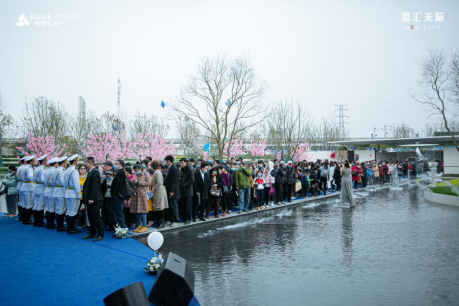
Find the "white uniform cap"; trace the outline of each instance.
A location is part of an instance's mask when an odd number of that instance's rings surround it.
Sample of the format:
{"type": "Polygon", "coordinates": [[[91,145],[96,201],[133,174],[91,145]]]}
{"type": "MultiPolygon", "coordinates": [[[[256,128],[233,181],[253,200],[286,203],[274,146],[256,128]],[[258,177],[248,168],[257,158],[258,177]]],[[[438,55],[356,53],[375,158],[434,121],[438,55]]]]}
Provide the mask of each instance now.
{"type": "Polygon", "coordinates": [[[49,164],[56,163],[58,158],[53,158],[50,160],[48,160],[48,162],[49,164]]]}
{"type": "Polygon", "coordinates": [[[67,162],[72,162],[77,158],[78,158],[79,155],[77,154],[75,154],[73,155],[67,159],[69,161],[67,162]]]}
{"type": "Polygon", "coordinates": [[[65,156],[63,157],[57,158],[56,162],[60,163],[66,160],[67,160],[67,156],[65,156]]]}
{"type": "Polygon", "coordinates": [[[47,154],[46,154],[42,156],[37,159],[37,161],[41,161],[45,159],[46,157],[47,159],[47,154]]]}
{"type": "Polygon", "coordinates": [[[21,158],[20,161],[24,161],[27,157],[28,156],[25,156],[21,158]]]}
{"type": "Polygon", "coordinates": [[[34,154],[33,156],[29,156],[24,159],[27,163],[28,162],[34,159],[35,158],[34,154]]]}

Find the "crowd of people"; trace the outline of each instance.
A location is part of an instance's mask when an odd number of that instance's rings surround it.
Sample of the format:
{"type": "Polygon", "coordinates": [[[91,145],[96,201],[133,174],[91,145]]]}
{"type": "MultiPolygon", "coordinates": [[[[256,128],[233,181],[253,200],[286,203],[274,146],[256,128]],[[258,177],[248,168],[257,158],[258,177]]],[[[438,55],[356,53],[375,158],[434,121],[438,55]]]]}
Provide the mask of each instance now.
{"type": "Polygon", "coordinates": [[[86,239],[93,238],[95,242],[104,238],[104,231],[114,231],[116,226],[129,228],[138,233],[146,232],[148,227],[160,229],[166,226],[174,227],[180,221],[188,224],[192,222],[205,221],[211,217],[220,218],[232,213],[244,213],[255,209],[261,211],[271,206],[289,203],[295,198],[316,197],[340,190],[342,205],[355,206],[351,190],[376,184],[395,183],[409,175],[413,177],[422,172],[435,174],[442,172],[442,164],[438,161],[413,162],[403,161],[336,162],[325,160],[295,162],[289,161],[245,161],[241,158],[221,162],[214,159],[200,160],[181,158],[177,164],[171,155],[166,156],[162,162],[150,158],[132,163],[120,159],[96,164],[93,157],[88,157],[83,164],[79,164],[78,155],[49,159],[45,155],[37,158],[38,166],[34,166],[35,156],[21,158],[19,167],[10,166],[7,175],[2,182],[6,189],[8,213],[4,217],[16,217],[19,211],[18,220],[23,223],[73,234],[82,232],[74,226],[89,227],[89,234],[86,239]]]}

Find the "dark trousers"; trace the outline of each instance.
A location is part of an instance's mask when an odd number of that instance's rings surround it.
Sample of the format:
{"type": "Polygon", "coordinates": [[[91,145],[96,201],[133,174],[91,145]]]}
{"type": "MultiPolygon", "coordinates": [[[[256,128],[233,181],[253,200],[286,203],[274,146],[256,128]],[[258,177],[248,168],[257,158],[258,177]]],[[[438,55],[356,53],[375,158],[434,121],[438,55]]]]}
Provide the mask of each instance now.
{"type": "Polygon", "coordinates": [[[319,183],[319,187],[324,193],[325,196],[327,189],[327,178],[325,177],[321,177],[319,183]]]}
{"type": "Polygon", "coordinates": [[[107,198],[104,198],[103,202],[102,211],[102,216],[103,224],[105,225],[109,224],[110,220],[109,211],[109,207],[108,209],[109,202],[105,200],[107,198]]]}
{"type": "Polygon", "coordinates": [[[215,216],[219,215],[218,214],[219,208],[219,201],[220,197],[219,196],[215,196],[209,195],[209,199],[207,201],[207,205],[206,214],[208,215],[211,209],[213,208],[215,211],[215,216]]]}
{"type": "Polygon", "coordinates": [[[207,200],[208,199],[203,199],[199,196],[198,195],[194,195],[193,200],[193,204],[192,217],[194,221],[197,218],[202,219],[203,217],[205,207],[207,200]]]}
{"type": "Polygon", "coordinates": [[[192,219],[192,197],[181,197],[181,199],[183,207],[183,215],[184,221],[191,221],[192,219]]]}
{"type": "Polygon", "coordinates": [[[337,187],[337,191],[340,191],[341,189],[341,180],[336,180],[335,178],[335,182],[337,187]]]}
{"type": "Polygon", "coordinates": [[[269,195],[270,187],[265,187],[264,190],[264,200],[266,203],[267,206],[273,199],[272,200],[272,196],[269,195]]]}
{"type": "Polygon", "coordinates": [[[14,195],[8,195],[6,196],[7,212],[9,214],[17,214],[18,194],[14,195]]]}
{"type": "Polygon", "coordinates": [[[224,193],[221,198],[222,204],[222,212],[231,211],[231,205],[230,194],[228,193],[224,193]]]}
{"type": "Polygon", "coordinates": [[[256,189],[257,205],[257,207],[263,206],[264,200],[264,189],[256,189]]]}
{"type": "Polygon", "coordinates": [[[168,198],[168,202],[169,208],[168,216],[169,220],[168,221],[172,223],[177,222],[178,222],[178,200],[176,199],[168,198]]]}
{"type": "Polygon", "coordinates": [[[367,177],[362,177],[362,181],[363,187],[364,189],[367,185],[367,177]]]}
{"type": "Polygon", "coordinates": [[[309,188],[309,183],[308,184],[307,182],[303,184],[302,182],[302,195],[303,197],[307,197],[308,196],[309,188]]]}
{"type": "Polygon", "coordinates": [[[276,192],[277,198],[276,202],[279,203],[283,202],[284,201],[283,194],[283,190],[284,184],[276,183],[276,192]]]}
{"type": "Polygon", "coordinates": [[[291,202],[291,198],[292,194],[291,196],[293,185],[291,184],[284,184],[284,200],[286,197],[287,201],[287,202],[291,202]]]}
{"type": "Polygon", "coordinates": [[[96,233],[100,236],[104,237],[104,226],[102,217],[101,212],[103,205],[103,200],[101,200],[87,205],[88,209],[88,216],[90,224],[90,228],[89,233],[92,235],[96,235],[96,233]]]}
{"type": "Polygon", "coordinates": [[[118,223],[120,227],[124,228],[125,226],[125,216],[123,208],[123,201],[120,197],[116,196],[115,197],[111,197],[108,204],[109,211],[112,216],[110,222],[117,223],[118,223]]]}

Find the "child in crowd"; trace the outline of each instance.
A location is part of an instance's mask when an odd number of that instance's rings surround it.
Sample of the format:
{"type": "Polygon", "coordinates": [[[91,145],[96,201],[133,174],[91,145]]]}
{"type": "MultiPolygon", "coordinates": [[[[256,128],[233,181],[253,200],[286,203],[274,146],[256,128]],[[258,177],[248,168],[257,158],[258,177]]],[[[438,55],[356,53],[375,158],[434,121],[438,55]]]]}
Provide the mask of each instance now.
{"type": "Polygon", "coordinates": [[[302,189],[302,196],[306,198],[307,197],[308,197],[310,182],[310,177],[309,179],[310,172],[304,169],[303,171],[303,175],[301,179],[302,189]]]}
{"type": "Polygon", "coordinates": [[[312,168],[312,172],[310,174],[310,184],[311,182],[310,188],[310,192],[312,197],[316,196],[317,195],[316,193],[318,190],[318,184],[316,168],[312,168]]]}
{"type": "Polygon", "coordinates": [[[262,173],[263,172],[259,171],[257,172],[257,176],[254,182],[254,187],[256,191],[257,205],[257,210],[262,210],[263,208],[264,196],[263,198],[264,186],[264,180],[262,177],[262,173]]]}

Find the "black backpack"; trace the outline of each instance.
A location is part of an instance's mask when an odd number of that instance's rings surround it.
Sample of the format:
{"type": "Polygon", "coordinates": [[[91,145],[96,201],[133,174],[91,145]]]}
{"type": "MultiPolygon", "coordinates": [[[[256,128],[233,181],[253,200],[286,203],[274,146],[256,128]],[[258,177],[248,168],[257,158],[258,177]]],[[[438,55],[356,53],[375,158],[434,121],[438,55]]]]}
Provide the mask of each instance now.
{"type": "Polygon", "coordinates": [[[134,183],[126,178],[122,188],[121,189],[119,193],[119,196],[124,200],[129,201],[129,200],[132,196],[134,192],[135,186],[134,188],[134,183]]]}

